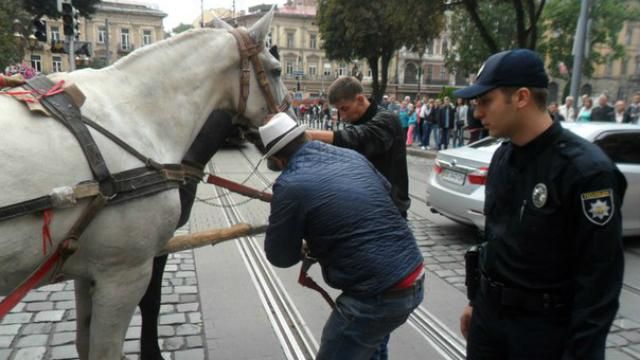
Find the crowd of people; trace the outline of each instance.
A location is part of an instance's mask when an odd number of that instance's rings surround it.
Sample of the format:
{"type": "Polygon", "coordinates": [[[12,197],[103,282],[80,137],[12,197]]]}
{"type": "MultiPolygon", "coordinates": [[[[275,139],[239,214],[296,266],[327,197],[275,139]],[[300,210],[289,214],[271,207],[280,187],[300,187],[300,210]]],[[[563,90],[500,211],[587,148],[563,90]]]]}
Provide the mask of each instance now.
{"type": "Polygon", "coordinates": [[[632,103],[628,105],[624,100],[618,100],[612,106],[608,95],[603,94],[598,97],[598,105],[594,107],[594,100],[589,96],[584,94],[581,98],[581,103],[577,114],[574,108],[574,103],[575,99],[571,96],[566,96],[564,105],[560,106],[555,102],[550,103],[548,109],[555,121],[582,122],[607,122],[624,123],[639,124],[640,106],[640,91],[634,94],[632,103]]]}

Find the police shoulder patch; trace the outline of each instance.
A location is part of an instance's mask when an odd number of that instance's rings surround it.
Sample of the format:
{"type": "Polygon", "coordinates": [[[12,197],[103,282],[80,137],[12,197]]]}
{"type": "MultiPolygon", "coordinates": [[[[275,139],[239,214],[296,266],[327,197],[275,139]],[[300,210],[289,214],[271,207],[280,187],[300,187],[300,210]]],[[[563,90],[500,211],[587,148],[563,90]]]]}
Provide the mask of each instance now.
{"type": "Polygon", "coordinates": [[[602,226],[606,225],[612,218],[615,210],[614,203],[613,193],[612,189],[605,189],[603,190],[595,191],[583,193],[580,195],[583,212],[587,219],[591,222],[597,225],[602,226]]]}

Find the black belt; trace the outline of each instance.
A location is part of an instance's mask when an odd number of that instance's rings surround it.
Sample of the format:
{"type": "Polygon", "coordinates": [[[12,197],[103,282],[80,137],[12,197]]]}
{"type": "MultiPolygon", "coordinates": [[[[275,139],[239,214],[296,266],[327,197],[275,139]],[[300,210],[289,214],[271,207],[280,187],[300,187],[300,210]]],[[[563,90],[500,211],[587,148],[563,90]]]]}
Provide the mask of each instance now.
{"type": "Polygon", "coordinates": [[[483,292],[490,301],[495,301],[499,305],[515,309],[538,312],[550,312],[565,309],[569,302],[569,296],[558,292],[531,291],[507,287],[503,284],[493,281],[482,274],[480,281],[481,292],[483,292]]]}
{"type": "Polygon", "coordinates": [[[419,277],[408,287],[398,289],[392,288],[387,290],[379,295],[383,298],[397,298],[407,296],[413,294],[419,286],[421,288],[425,277],[424,273],[419,277]]]}

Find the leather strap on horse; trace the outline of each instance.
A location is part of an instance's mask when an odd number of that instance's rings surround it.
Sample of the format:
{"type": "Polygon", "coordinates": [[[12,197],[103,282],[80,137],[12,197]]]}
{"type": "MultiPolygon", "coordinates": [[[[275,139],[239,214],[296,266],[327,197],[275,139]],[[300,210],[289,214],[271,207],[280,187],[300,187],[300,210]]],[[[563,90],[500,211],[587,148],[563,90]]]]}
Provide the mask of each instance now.
{"type": "Polygon", "coordinates": [[[209,175],[206,181],[207,183],[222,187],[228,189],[228,190],[251,198],[258,199],[265,202],[271,202],[272,198],[272,194],[257,190],[230,180],[226,179],[213,175],[209,175]]]}
{"type": "MultiPolygon", "coordinates": [[[[111,184],[111,175],[106,165],[106,163],[95,141],[87,128],[82,121],[82,117],[79,109],[71,104],[73,103],[69,96],[63,92],[55,95],[41,98],[40,100],[44,107],[58,120],[66,127],[67,127],[76,138],[85,156],[94,176],[100,182],[102,193],[108,196],[113,195],[113,190],[111,184]]],[[[52,81],[45,76],[37,76],[27,81],[25,87],[32,89],[35,92],[40,93],[45,89],[49,89],[55,85],[52,81]]]]}
{"type": "Polygon", "coordinates": [[[238,108],[238,114],[243,115],[246,109],[246,104],[249,97],[251,65],[252,64],[256,74],[256,78],[265,98],[269,111],[273,114],[284,111],[289,108],[289,102],[287,96],[280,105],[276,102],[263,66],[258,56],[263,51],[263,45],[255,43],[251,37],[247,29],[240,27],[228,31],[235,37],[237,42],[241,59],[240,84],[240,94],[238,108]]]}

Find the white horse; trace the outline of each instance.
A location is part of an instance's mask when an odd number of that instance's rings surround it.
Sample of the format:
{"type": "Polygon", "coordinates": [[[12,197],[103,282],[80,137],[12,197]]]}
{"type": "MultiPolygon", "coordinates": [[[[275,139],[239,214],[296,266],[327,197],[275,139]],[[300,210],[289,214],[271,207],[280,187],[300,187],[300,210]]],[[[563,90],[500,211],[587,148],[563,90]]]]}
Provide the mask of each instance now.
{"type": "MultiPolygon", "coordinates": [[[[235,111],[240,100],[240,57],[236,40],[227,30],[203,29],[189,32],[138,50],[111,66],[100,70],[87,69],[60,75],[62,79],[75,83],[87,97],[81,113],[109,130],[142,153],[161,163],[179,163],[210,113],[217,108],[235,111]]],[[[148,284],[153,258],[172,235],[179,217],[180,206],[177,189],[103,208],[78,241],[79,249],[64,264],[60,274],[75,281],[77,324],[77,349],[81,359],[120,360],[125,333],[136,306],[148,284]]],[[[22,104],[8,97],[0,97],[0,157],[3,165],[0,174],[0,207],[48,194],[56,187],[73,185],[93,178],[86,159],[73,135],[56,120],[32,113],[22,104]]],[[[6,295],[44,261],[41,233],[42,216],[35,214],[0,222],[0,295],[6,295]]],[[[270,111],[258,83],[252,73],[246,110],[236,121],[253,130],[262,123],[270,111]]],[[[114,173],[141,166],[140,161],[92,129],[92,134],[102,152],[109,170],[114,173]]],[[[71,209],[55,210],[50,228],[55,249],[88,204],[86,199],[71,209]]],[[[257,57],[266,71],[269,84],[276,101],[284,100],[288,93],[280,78],[280,63],[264,48],[257,57]]],[[[248,30],[256,44],[263,44],[274,15],[270,12],[248,30]]]]}

